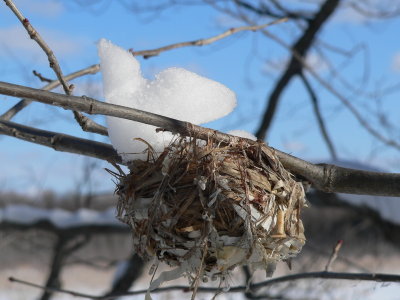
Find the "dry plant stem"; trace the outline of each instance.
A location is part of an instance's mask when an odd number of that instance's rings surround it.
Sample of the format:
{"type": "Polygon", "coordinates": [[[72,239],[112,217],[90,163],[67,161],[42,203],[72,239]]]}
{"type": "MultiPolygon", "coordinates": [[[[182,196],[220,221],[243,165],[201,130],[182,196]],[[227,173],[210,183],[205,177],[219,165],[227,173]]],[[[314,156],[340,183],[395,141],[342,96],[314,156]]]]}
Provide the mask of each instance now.
{"type": "Polygon", "coordinates": [[[159,55],[162,52],[178,48],[192,46],[202,46],[210,44],[227,37],[241,31],[256,31],[279,23],[286,22],[289,18],[283,18],[264,24],[260,25],[248,26],[244,26],[240,27],[232,28],[218,35],[205,39],[201,39],[192,41],[177,43],[151,50],[137,51],[129,50],[135,56],[142,56],[146,58],[159,55]]]}
{"type": "MultiPolygon", "coordinates": [[[[68,84],[66,80],[63,76],[62,71],[56,58],[56,57],[51,49],[44,40],[39,33],[23,15],[11,0],[3,0],[6,4],[17,17],[20,21],[28,33],[31,39],[32,39],[40,46],[47,56],[49,61],[50,66],[53,70],[62,86],[64,91],[67,95],[71,95],[71,88],[68,84]]],[[[83,130],[102,134],[107,130],[104,127],[96,123],[85,116],[78,112],[74,111],[73,113],[76,120],[83,130]]]]}
{"type": "MultiPolygon", "coordinates": [[[[372,273],[347,273],[325,272],[311,272],[307,273],[301,273],[279,277],[254,284],[249,287],[254,292],[261,289],[275,284],[295,281],[305,279],[325,279],[348,280],[383,282],[400,282],[400,275],[372,273]]],[[[61,289],[46,287],[26,281],[18,279],[13,277],[9,277],[9,281],[18,283],[37,288],[54,292],[66,293],[78,297],[93,299],[102,299],[100,300],[112,299],[116,297],[132,295],[146,294],[147,290],[141,290],[111,295],[105,297],[86,294],[77,292],[70,290],[61,289]]],[[[186,292],[191,292],[190,288],[187,286],[167,286],[169,287],[159,288],[154,290],[150,293],[158,293],[175,290],[180,290],[186,292]]],[[[216,293],[222,290],[218,288],[199,287],[197,292],[210,293],[216,293]]],[[[235,286],[225,293],[241,293],[246,291],[246,286],[235,286]]]]}
{"type": "MultiPolygon", "coordinates": [[[[14,116],[22,110],[32,102],[32,100],[28,99],[21,99],[19,102],[3,114],[0,116],[0,120],[4,120],[7,121],[11,120],[14,116]]],[[[100,65],[96,64],[72,73],[64,77],[67,81],[83,76],[90,74],[94,74],[98,72],[100,69],[100,65]]],[[[41,88],[43,90],[49,91],[59,86],[61,81],[55,80],[41,88]]]]}
{"type": "MultiPolygon", "coordinates": [[[[199,138],[206,140],[211,138],[221,142],[226,143],[238,141],[239,138],[214,130],[195,125],[163,116],[131,108],[102,102],[92,98],[71,96],[45,91],[12,84],[0,82],[0,94],[18,97],[29,98],[44,103],[91,114],[96,114],[112,116],[135,121],[154,126],[185,136],[190,136],[195,135],[199,138]]],[[[306,179],[312,183],[314,187],[320,190],[328,192],[340,192],[345,193],[390,196],[400,196],[400,174],[396,173],[388,173],[372,172],[350,169],[326,164],[316,165],[292,156],[278,150],[275,150],[283,166],[288,169],[293,173],[306,179]]],[[[255,141],[247,140],[249,144],[255,141]]]]}
{"type": "Polygon", "coordinates": [[[71,136],[66,134],[59,133],[37,129],[12,122],[0,120],[0,134],[11,136],[29,142],[49,147],[57,151],[79,154],[104,160],[113,163],[122,163],[121,159],[112,146],[104,143],[94,141],[71,136]]]}
{"type": "Polygon", "coordinates": [[[330,256],[326,266],[325,269],[325,271],[329,271],[336,259],[341,248],[343,244],[343,240],[339,240],[336,245],[333,249],[331,256],[330,256]]]}

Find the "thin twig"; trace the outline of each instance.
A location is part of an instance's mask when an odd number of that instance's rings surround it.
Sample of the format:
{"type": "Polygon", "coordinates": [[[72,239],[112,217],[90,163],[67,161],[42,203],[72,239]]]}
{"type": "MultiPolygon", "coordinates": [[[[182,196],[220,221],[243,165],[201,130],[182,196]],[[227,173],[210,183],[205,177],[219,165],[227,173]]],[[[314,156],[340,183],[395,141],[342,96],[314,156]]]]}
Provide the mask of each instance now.
{"type": "Polygon", "coordinates": [[[64,78],[61,69],[55,56],[53,52],[41,36],[37,30],[33,27],[28,19],[23,16],[23,15],[13,2],[14,1],[8,0],[3,0],[6,4],[16,16],[22,24],[28,33],[31,39],[33,39],[41,48],[44,51],[48,58],[51,69],[52,68],[61,84],[63,86],[64,92],[68,95],[70,94],[70,90],[68,84],[64,78]]]}
{"type": "Polygon", "coordinates": [[[209,38],[177,43],[158,48],[152,50],[136,51],[130,49],[129,51],[135,56],[143,56],[144,58],[148,58],[159,55],[162,52],[167,51],[178,48],[192,46],[202,46],[210,44],[234,34],[243,31],[256,31],[280,23],[285,22],[289,19],[285,17],[262,25],[246,26],[232,28],[218,35],[209,38]]]}
{"type": "MultiPolygon", "coordinates": [[[[0,81],[0,94],[18,97],[26,97],[44,103],[91,114],[97,114],[117,117],[155,126],[167,131],[184,136],[196,136],[203,140],[213,139],[223,143],[227,143],[238,142],[240,138],[214,130],[206,128],[186,122],[132,108],[106,103],[92,98],[86,97],[67,96],[62,94],[55,93],[7,83],[0,81]]],[[[315,165],[275,149],[275,151],[284,167],[288,169],[293,173],[306,179],[312,183],[314,187],[320,190],[328,192],[336,192],[388,196],[400,196],[400,174],[396,173],[372,172],[339,167],[334,165],[323,164],[315,165]]],[[[255,142],[247,139],[241,139],[242,142],[246,142],[251,145],[255,143],[262,146],[259,141],[255,142]]]]}
{"type": "Polygon", "coordinates": [[[309,94],[312,104],[314,112],[316,116],[318,125],[323,138],[328,148],[332,158],[336,161],[338,157],[336,151],[327,131],[319,106],[319,103],[317,97],[308,80],[302,71],[301,73],[300,71],[299,75],[303,82],[309,94]]]}
{"type": "Polygon", "coordinates": [[[48,83],[52,82],[52,80],[43,76],[43,75],[35,70],[33,70],[33,75],[34,75],[39,78],[40,81],[44,82],[48,82],[48,83]]]}
{"type": "MultiPolygon", "coordinates": [[[[32,102],[32,100],[28,99],[22,99],[15,105],[7,111],[4,114],[0,115],[0,120],[10,121],[8,120],[10,120],[18,113],[32,102]]],[[[93,74],[97,73],[100,69],[100,65],[99,64],[95,64],[85,68],[72,73],[64,77],[67,81],[89,74],[93,74]]],[[[54,80],[40,89],[44,90],[49,91],[59,86],[60,84],[59,80],[54,80]]]]}
{"type": "MultiPolygon", "coordinates": [[[[306,279],[324,279],[347,280],[382,282],[400,282],[400,275],[372,273],[347,273],[325,272],[311,272],[307,273],[301,273],[279,277],[254,284],[252,284],[250,288],[255,291],[265,287],[280,283],[306,279]]],[[[46,287],[23,280],[18,279],[13,277],[9,277],[9,281],[18,283],[37,288],[50,291],[68,294],[73,296],[85,298],[105,300],[123,296],[133,295],[146,294],[147,290],[141,290],[128,292],[120,294],[109,295],[104,297],[86,294],[69,290],[46,287]]],[[[153,290],[152,293],[160,293],[168,291],[179,290],[185,292],[189,292],[192,290],[187,286],[167,286],[169,287],[160,288],[153,290]]],[[[202,293],[213,293],[220,292],[221,288],[199,287],[197,292],[202,293]]],[[[246,286],[235,286],[225,293],[239,293],[246,291],[246,286]]]]}
{"type": "MultiPolygon", "coordinates": [[[[67,95],[71,95],[71,93],[73,86],[69,86],[63,74],[56,57],[54,53],[44,40],[36,29],[32,25],[28,19],[24,17],[24,16],[16,6],[12,0],[4,0],[6,4],[17,17],[24,27],[28,33],[31,39],[32,39],[38,44],[48,57],[50,68],[52,68],[62,86],[64,91],[67,95]]],[[[98,133],[103,134],[106,129],[102,126],[78,112],[73,110],[74,117],[83,130],[98,133]]]]}
{"type": "Polygon", "coordinates": [[[333,249],[333,250],[325,267],[325,271],[328,272],[335,261],[341,248],[343,244],[343,240],[339,240],[333,249]]]}

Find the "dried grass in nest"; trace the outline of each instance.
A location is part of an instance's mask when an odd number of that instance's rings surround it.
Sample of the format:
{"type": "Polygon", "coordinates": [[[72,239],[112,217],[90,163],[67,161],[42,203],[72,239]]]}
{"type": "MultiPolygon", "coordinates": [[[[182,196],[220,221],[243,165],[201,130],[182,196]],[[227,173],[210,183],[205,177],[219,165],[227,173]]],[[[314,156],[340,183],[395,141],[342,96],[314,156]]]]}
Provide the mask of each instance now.
{"type": "Polygon", "coordinates": [[[225,275],[236,266],[246,264],[253,268],[273,269],[276,262],[296,255],[301,249],[305,241],[304,230],[300,215],[302,208],[305,204],[305,196],[302,184],[294,180],[294,176],[283,168],[273,150],[264,144],[260,143],[249,144],[241,141],[227,145],[220,145],[213,141],[199,141],[195,139],[179,138],[168,147],[156,158],[149,148],[150,158],[146,161],[133,161],[130,167],[130,174],[120,177],[117,192],[119,196],[118,217],[132,228],[134,247],[138,254],[145,258],[157,257],[157,259],[177,268],[179,275],[187,275],[195,281],[209,277],[213,279],[225,275]]]}

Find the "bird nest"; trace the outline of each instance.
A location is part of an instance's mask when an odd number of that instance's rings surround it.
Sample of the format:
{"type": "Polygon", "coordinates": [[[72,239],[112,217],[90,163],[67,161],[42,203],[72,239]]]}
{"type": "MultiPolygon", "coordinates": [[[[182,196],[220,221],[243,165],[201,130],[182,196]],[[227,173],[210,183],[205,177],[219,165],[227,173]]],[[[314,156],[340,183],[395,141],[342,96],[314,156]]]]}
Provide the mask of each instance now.
{"type": "Polygon", "coordinates": [[[237,266],[248,265],[253,269],[260,268],[272,271],[277,261],[285,260],[298,254],[305,242],[304,230],[300,215],[302,209],[306,202],[303,186],[282,166],[273,149],[260,142],[249,143],[241,139],[224,146],[214,141],[200,141],[193,138],[178,138],[157,157],[150,146],[148,150],[149,156],[148,161],[132,161],[129,175],[120,175],[117,190],[119,197],[117,208],[118,218],[132,228],[134,249],[141,257],[149,259],[155,257],[171,266],[176,266],[176,274],[189,276],[192,280],[223,277],[237,266]]]}

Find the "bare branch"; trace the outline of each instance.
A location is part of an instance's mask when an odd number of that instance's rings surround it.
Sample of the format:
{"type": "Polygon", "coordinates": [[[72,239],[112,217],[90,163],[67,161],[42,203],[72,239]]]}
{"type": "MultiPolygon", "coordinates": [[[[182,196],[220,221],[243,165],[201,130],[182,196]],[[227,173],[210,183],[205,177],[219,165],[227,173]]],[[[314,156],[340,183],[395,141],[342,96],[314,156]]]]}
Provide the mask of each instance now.
{"type": "MultiPolygon", "coordinates": [[[[39,102],[88,113],[112,116],[152,125],[184,136],[196,136],[203,140],[213,139],[223,143],[238,142],[240,138],[217,131],[167,117],[131,108],[102,102],[92,98],[71,96],[31,88],[7,83],[0,81],[0,94],[18,97],[30,98],[39,102]]],[[[327,192],[334,192],[389,196],[400,196],[400,173],[388,173],[372,172],[350,169],[327,164],[315,165],[275,149],[282,164],[293,173],[308,180],[318,189],[327,192]]],[[[83,149],[87,155],[103,159],[117,159],[109,152],[109,158],[104,158],[104,144],[100,143],[103,147],[101,153],[92,153],[97,149],[83,149]]],[[[38,143],[32,135],[25,140],[50,146],[48,138],[38,143]]],[[[250,144],[259,143],[262,148],[263,144],[245,139],[240,139],[250,144]]],[[[16,136],[9,127],[6,134],[16,136]]],[[[64,144],[62,149],[66,149],[69,144],[64,144]]],[[[77,151],[74,146],[71,151],[77,151]]],[[[0,122],[3,125],[8,123],[0,122]]],[[[76,138],[70,141],[75,142],[76,138]]]]}
{"type": "Polygon", "coordinates": [[[287,21],[287,18],[283,18],[264,24],[260,25],[248,26],[244,26],[240,27],[232,28],[218,35],[205,39],[201,39],[192,41],[176,43],[162,47],[156,49],[150,50],[137,51],[129,50],[134,56],[143,56],[144,58],[148,58],[159,55],[162,52],[167,51],[178,48],[192,46],[202,46],[210,44],[222,39],[239,32],[244,31],[255,31],[277,24],[287,21]]]}
{"type": "Polygon", "coordinates": [[[326,265],[325,270],[326,271],[328,272],[338,256],[338,254],[343,244],[343,240],[339,240],[333,249],[333,250],[326,265]]]}
{"type": "MultiPolygon", "coordinates": [[[[72,86],[69,86],[63,74],[56,57],[51,49],[44,40],[39,33],[31,24],[29,20],[23,16],[23,15],[11,0],[4,0],[6,4],[17,17],[20,21],[28,33],[31,39],[32,39],[40,46],[47,56],[49,61],[50,66],[53,70],[62,86],[64,91],[67,95],[71,95],[72,86]]],[[[72,111],[76,120],[83,130],[101,134],[105,135],[106,131],[105,127],[98,124],[97,123],[76,111],[72,111]]]]}
{"type": "Polygon", "coordinates": [[[52,148],[57,151],[79,154],[104,160],[113,163],[122,163],[121,159],[111,145],[105,144],[103,143],[76,137],[65,134],[42,130],[7,121],[0,121],[0,133],[33,143],[38,144],[52,148]]]}
{"type": "Polygon", "coordinates": [[[297,57],[304,58],[312,45],[317,34],[327,20],[335,10],[340,0],[326,0],[321,6],[319,10],[315,15],[312,20],[308,22],[308,26],[302,35],[290,48],[293,52],[297,54],[296,56],[292,54],[290,61],[281,77],[277,82],[268,99],[267,107],[256,135],[260,139],[264,140],[275,113],[281,94],[293,77],[301,72],[302,65],[297,57]]]}
{"type": "MultiPolygon", "coordinates": [[[[3,114],[0,116],[0,120],[10,121],[15,115],[32,102],[32,100],[27,99],[23,99],[18,102],[18,103],[3,114]]],[[[97,73],[100,69],[100,64],[96,64],[80,70],[79,70],[68,75],[64,77],[67,81],[89,74],[93,74],[97,73]]],[[[48,91],[53,89],[59,86],[61,81],[55,80],[48,84],[43,87],[42,90],[44,90],[48,91]]]]}
{"type": "MultiPolygon", "coordinates": [[[[112,296],[116,294],[121,294],[127,292],[138,278],[142,275],[145,264],[145,262],[134,252],[126,263],[127,265],[123,274],[114,281],[110,291],[105,294],[104,297],[108,296],[112,296]]],[[[112,299],[117,299],[115,298],[109,298],[112,299]]]]}
{"type": "Polygon", "coordinates": [[[58,79],[61,83],[66,94],[70,95],[70,90],[68,84],[64,78],[61,69],[55,56],[51,49],[43,39],[37,30],[33,27],[28,19],[23,16],[23,15],[11,0],[3,0],[6,4],[16,16],[22,24],[28,33],[31,39],[32,39],[40,46],[47,56],[49,61],[50,66],[54,71],[58,79]]]}
{"type": "MultiPolygon", "coordinates": [[[[387,145],[396,149],[400,150],[400,143],[383,135],[377,130],[371,126],[367,120],[363,118],[359,111],[352,105],[351,101],[344,96],[339,92],[327,81],[322,78],[318,74],[304,59],[299,53],[295,51],[280,38],[274,35],[267,31],[263,31],[264,34],[272,39],[278,43],[282,46],[290,50],[292,54],[296,59],[301,64],[303,69],[308,71],[314,78],[319,83],[328,91],[338,99],[350,112],[365,130],[378,140],[387,145]]],[[[282,77],[279,83],[284,78],[282,77]]]]}
{"type": "Polygon", "coordinates": [[[43,76],[43,75],[35,70],[34,69],[32,73],[34,73],[32,74],[39,78],[40,81],[44,82],[48,82],[48,83],[52,82],[52,80],[43,76]]]}
{"type": "Polygon", "coordinates": [[[293,19],[298,20],[298,19],[305,20],[309,20],[309,16],[295,12],[287,11],[289,10],[284,9],[280,3],[276,1],[271,1],[274,6],[278,9],[284,13],[277,13],[272,10],[262,3],[261,3],[259,7],[257,7],[248,2],[247,2],[240,0],[234,0],[235,4],[241,7],[259,15],[266,16],[268,16],[276,18],[281,18],[285,17],[289,19],[293,19]]]}
{"type": "MultiPolygon", "coordinates": [[[[262,288],[280,283],[289,282],[305,279],[324,279],[347,280],[382,282],[400,282],[400,275],[373,273],[346,273],[324,272],[311,272],[307,273],[301,273],[279,277],[250,285],[251,290],[256,291],[262,288]]],[[[54,292],[58,292],[67,294],[78,297],[103,300],[110,299],[117,297],[132,295],[146,294],[147,290],[141,290],[128,292],[121,294],[115,294],[111,296],[98,296],[81,293],[69,290],[46,287],[26,281],[18,279],[13,277],[9,277],[9,281],[18,283],[37,288],[54,292]]],[[[153,290],[152,293],[158,293],[175,290],[179,290],[185,292],[189,292],[192,290],[187,286],[170,286],[153,290]]],[[[221,288],[199,287],[196,292],[203,293],[214,293],[221,292],[221,288]]],[[[246,291],[247,286],[235,286],[225,293],[239,293],[246,291]]]]}
{"type": "Polygon", "coordinates": [[[332,158],[336,161],[338,157],[335,149],[327,131],[324,120],[323,120],[319,106],[318,100],[316,95],[309,82],[303,72],[300,72],[299,75],[303,82],[310,96],[314,112],[316,116],[318,125],[323,138],[328,148],[332,158]]]}

